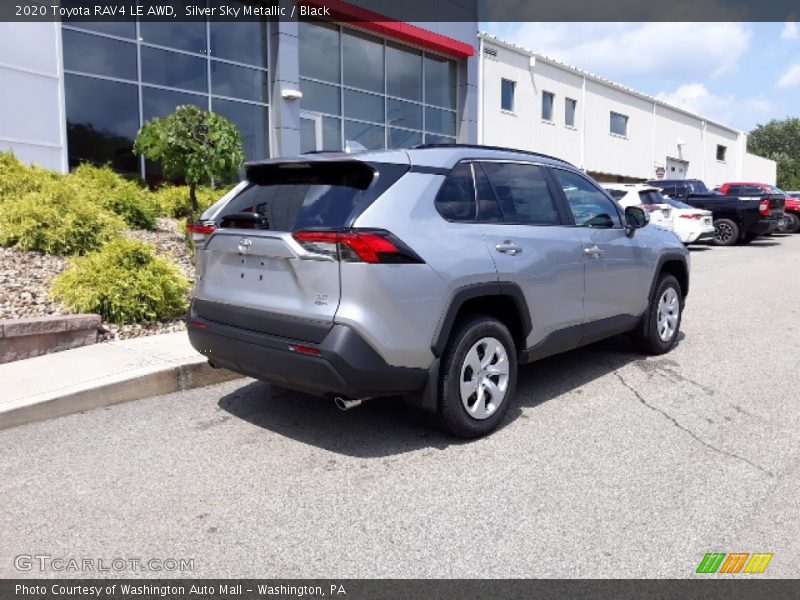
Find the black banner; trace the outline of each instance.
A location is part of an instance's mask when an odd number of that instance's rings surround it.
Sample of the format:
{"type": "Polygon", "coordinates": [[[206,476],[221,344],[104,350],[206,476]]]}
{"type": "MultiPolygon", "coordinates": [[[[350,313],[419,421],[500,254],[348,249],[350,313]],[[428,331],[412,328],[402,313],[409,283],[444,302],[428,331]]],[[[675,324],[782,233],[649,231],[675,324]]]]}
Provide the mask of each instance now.
{"type": "Polygon", "coordinates": [[[796,0],[671,0],[665,3],[641,0],[440,0],[290,0],[4,0],[0,4],[0,21],[124,21],[133,19],[159,21],[186,21],[207,19],[220,21],[324,18],[345,22],[371,21],[388,19],[407,22],[657,22],[739,21],[795,21],[800,15],[800,6],[796,0]]]}
{"type": "Polygon", "coordinates": [[[560,600],[610,598],[618,600],[679,599],[728,600],[769,598],[773,600],[796,599],[800,596],[800,580],[766,580],[748,576],[734,579],[646,580],[353,580],[346,579],[282,580],[170,580],[0,580],[0,598],[38,600],[155,600],[167,598],[171,600],[210,600],[219,598],[289,600],[320,598],[355,600],[523,600],[556,598],[560,600]]]}

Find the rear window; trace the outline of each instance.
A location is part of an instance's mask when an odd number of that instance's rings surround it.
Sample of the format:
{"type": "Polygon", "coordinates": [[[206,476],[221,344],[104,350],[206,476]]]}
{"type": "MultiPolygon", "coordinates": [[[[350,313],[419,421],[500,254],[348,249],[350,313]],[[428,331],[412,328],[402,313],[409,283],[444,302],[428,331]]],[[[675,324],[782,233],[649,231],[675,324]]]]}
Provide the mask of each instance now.
{"type": "Polygon", "coordinates": [[[606,189],[611,195],[614,199],[618,201],[620,200],[627,195],[627,192],[622,190],[614,189],[606,189]]]}
{"type": "Polygon", "coordinates": [[[646,191],[639,192],[640,199],[642,204],[647,205],[660,204],[664,204],[665,200],[661,193],[654,190],[646,191]]]}
{"type": "Polygon", "coordinates": [[[249,166],[247,170],[247,185],[226,205],[217,218],[222,227],[241,227],[285,231],[295,231],[303,229],[337,229],[351,226],[356,217],[408,170],[408,165],[370,163],[350,160],[298,163],[281,163],[249,166]]]}

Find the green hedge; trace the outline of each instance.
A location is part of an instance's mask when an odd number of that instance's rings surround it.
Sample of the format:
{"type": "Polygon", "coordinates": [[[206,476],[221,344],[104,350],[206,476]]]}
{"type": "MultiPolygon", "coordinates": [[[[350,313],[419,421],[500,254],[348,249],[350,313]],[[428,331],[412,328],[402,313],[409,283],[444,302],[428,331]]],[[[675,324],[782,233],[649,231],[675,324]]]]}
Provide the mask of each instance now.
{"type": "Polygon", "coordinates": [[[83,257],[74,259],[70,266],[54,281],[51,291],[53,298],[62,302],[73,312],[91,312],[100,314],[106,321],[123,324],[138,321],[150,321],[184,315],[188,305],[189,282],[176,265],[158,256],[153,246],[139,241],[125,238],[119,238],[110,242],[100,250],[83,257]]]}
{"type": "Polygon", "coordinates": [[[4,198],[17,197],[29,192],[38,191],[48,187],[58,180],[61,176],[41,167],[25,165],[16,158],[13,153],[0,151],[0,203],[4,198]]]}
{"type": "Polygon", "coordinates": [[[0,205],[0,245],[39,251],[49,254],[84,254],[98,248],[121,233],[125,227],[125,223],[119,217],[87,200],[78,198],[64,188],[61,182],[56,181],[39,191],[27,192],[20,196],[7,197],[0,205]]]}

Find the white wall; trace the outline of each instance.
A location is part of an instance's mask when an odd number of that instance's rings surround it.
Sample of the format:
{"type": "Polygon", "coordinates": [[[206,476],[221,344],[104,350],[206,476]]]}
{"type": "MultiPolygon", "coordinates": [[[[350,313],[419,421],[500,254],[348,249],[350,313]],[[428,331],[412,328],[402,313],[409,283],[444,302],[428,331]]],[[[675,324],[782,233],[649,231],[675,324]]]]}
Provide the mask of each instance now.
{"type": "Polygon", "coordinates": [[[0,119],[0,149],[13,151],[21,160],[38,164],[57,171],[66,171],[65,131],[63,89],[63,77],[61,64],[60,29],[57,23],[26,23],[0,22],[0,119]]]}
{"type": "Polygon", "coordinates": [[[666,168],[668,157],[688,162],[686,177],[702,179],[711,186],[743,178],[774,183],[775,162],[746,157],[746,135],[636,93],[506,44],[483,38],[483,45],[496,53],[496,58],[485,53],[481,56],[479,138],[483,144],[511,147],[557,156],[611,181],[618,176],[645,180],[657,178],[657,169],[666,168]],[[514,112],[501,111],[501,81],[504,77],[516,83],[514,112]],[[610,115],[611,111],[628,116],[628,129],[626,137],[610,133],[610,115]],[[547,123],[541,119],[542,91],[555,93],[553,123],[547,123]],[[577,99],[576,128],[566,127],[564,120],[565,98],[577,99]],[[725,161],[717,160],[717,145],[726,146],[725,161]]]}

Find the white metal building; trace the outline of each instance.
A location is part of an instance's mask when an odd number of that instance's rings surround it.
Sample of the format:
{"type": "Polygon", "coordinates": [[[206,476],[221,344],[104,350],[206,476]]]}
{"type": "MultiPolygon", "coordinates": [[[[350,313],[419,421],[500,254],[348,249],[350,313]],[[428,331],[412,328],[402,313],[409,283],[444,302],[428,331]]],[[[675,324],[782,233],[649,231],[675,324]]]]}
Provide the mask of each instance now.
{"type": "Polygon", "coordinates": [[[601,181],[639,181],[660,178],[699,178],[712,186],[735,180],[756,181],[773,184],[776,180],[776,162],[746,153],[746,133],[581,70],[486,34],[479,34],[479,142],[485,144],[511,147],[553,155],[579,166],[601,181]]]}

